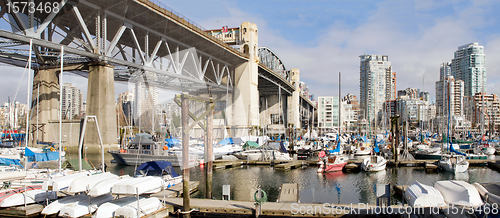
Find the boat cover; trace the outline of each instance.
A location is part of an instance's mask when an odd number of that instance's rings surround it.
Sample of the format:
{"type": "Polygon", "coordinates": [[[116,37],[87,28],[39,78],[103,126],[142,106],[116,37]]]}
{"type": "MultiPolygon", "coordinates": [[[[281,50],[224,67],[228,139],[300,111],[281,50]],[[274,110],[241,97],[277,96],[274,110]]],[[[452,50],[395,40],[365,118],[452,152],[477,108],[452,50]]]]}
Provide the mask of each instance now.
{"type": "Polygon", "coordinates": [[[29,158],[27,159],[30,161],[45,161],[58,160],[59,158],[59,152],[55,151],[56,152],[37,153],[36,153],[32,151],[27,147],[25,147],[25,153],[24,155],[29,158]]]}
{"type": "Polygon", "coordinates": [[[224,139],[218,143],[216,144],[220,145],[223,145],[234,144],[233,139],[231,138],[226,138],[224,139]]]}
{"type": "Polygon", "coordinates": [[[243,146],[242,148],[245,149],[249,149],[258,148],[259,146],[260,145],[256,142],[251,141],[247,141],[243,146]]]}
{"type": "Polygon", "coordinates": [[[174,178],[179,176],[175,171],[173,168],[172,163],[167,161],[150,161],[148,162],[142,163],[136,170],[136,174],[146,174],[146,176],[159,176],[163,175],[163,172],[167,172],[169,174],[174,178]]]}
{"type": "Polygon", "coordinates": [[[14,159],[4,158],[0,158],[0,165],[8,165],[6,166],[14,165],[18,165],[22,167],[24,166],[21,164],[19,159],[14,159]]]}

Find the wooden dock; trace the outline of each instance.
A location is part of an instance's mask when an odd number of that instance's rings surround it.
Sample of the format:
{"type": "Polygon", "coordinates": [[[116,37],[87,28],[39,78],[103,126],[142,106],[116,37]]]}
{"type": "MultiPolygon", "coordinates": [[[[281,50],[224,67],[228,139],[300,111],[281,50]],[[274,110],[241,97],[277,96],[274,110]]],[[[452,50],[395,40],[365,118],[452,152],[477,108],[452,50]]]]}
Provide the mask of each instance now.
{"type": "Polygon", "coordinates": [[[298,183],[283,183],[280,188],[280,192],[278,196],[277,202],[282,203],[300,203],[299,187],[298,183]]]}
{"type": "Polygon", "coordinates": [[[287,171],[293,169],[301,168],[302,166],[307,164],[307,162],[299,161],[290,161],[292,162],[288,162],[275,165],[275,169],[278,170],[287,171]]]}
{"type": "Polygon", "coordinates": [[[213,168],[216,169],[224,169],[238,167],[242,165],[243,163],[243,161],[241,160],[230,160],[228,161],[214,161],[213,164],[213,168]]]}
{"type": "Polygon", "coordinates": [[[0,210],[0,217],[36,217],[40,216],[42,209],[43,211],[44,206],[40,204],[30,204],[25,207],[23,206],[12,207],[6,208],[0,210]]]}
{"type": "MultiPolygon", "coordinates": [[[[261,216],[284,217],[341,217],[345,218],[354,217],[378,217],[375,210],[372,209],[377,207],[371,204],[341,204],[305,203],[294,203],[272,202],[264,202],[261,207],[261,216]],[[320,210],[317,208],[324,208],[320,210]]],[[[207,199],[202,199],[190,198],[190,207],[196,210],[192,212],[192,216],[215,217],[255,217],[255,202],[247,201],[227,201],[207,199]]],[[[170,205],[174,206],[175,210],[182,209],[183,202],[183,198],[168,198],[164,201],[170,205]]],[[[404,213],[404,207],[401,205],[390,205],[394,212],[390,215],[398,216],[404,213]]]]}
{"type": "MultiPolygon", "coordinates": [[[[163,198],[164,196],[167,197],[181,197],[183,193],[183,184],[181,183],[176,185],[159,192],[151,195],[152,197],[163,198]]],[[[200,181],[191,181],[190,180],[189,185],[190,194],[193,193],[198,190],[199,182],[200,181]]]]}

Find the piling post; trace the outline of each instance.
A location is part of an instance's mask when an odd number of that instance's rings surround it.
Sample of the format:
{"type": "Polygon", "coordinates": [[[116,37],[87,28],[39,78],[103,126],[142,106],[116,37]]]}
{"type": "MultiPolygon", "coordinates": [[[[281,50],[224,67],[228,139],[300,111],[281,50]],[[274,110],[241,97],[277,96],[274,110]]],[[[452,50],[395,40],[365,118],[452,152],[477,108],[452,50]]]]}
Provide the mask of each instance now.
{"type": "Polygon", "coordinates": [[[211,100],[207,103],[207,109],[208,113],[206,119],[207,121],[205,142],[206,148],[205,166],[206,176],[206,198],[208,199],[212,199],[212,189],[213,167],[213,109],[214,105],[213,103],[213,99],[209,99],[211,100]]]}
{"type": "Polygon", "coordinates": [[[189,178],[189,114],[188,116],[189,104],[187,93],[182,93],[181,98],[181,108],[182,130],[182,157],[183,179],[183,209],[186,214],[184,214],[184,217],[190,218],[190,214],[188,212],[190,211],[189,178]]]}

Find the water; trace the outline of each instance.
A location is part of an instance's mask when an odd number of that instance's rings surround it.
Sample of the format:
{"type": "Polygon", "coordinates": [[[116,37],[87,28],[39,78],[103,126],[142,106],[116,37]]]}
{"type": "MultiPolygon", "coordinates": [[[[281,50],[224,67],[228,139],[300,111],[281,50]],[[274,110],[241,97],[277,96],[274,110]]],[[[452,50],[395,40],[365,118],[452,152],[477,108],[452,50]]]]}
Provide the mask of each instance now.
{"type": "MultiPolygon", "coordinates": [[[[284,172],[275,170],[269,166],[243,166],[239,168],[233,168],[213,171],[213,198],[222,200],[222,185],[231,185],[231,200],[253,201],[253,195],[259,186],[268,194],[268,201],[276,201],[282,183],[298,183],[300,188],[300,203],[337,203],[348,204],[367,203],[376,204],[374,187],[378,184],[409,185],[416,181],[433,186],[435,181],[444,180],[462,180],[470,183],[481,182],[500,182],[500,173],[485,166],[477,167],[470,167],[467,173],[456,174],[449,172],[428,173],[421,167],[403,167],[397,168],[389,167],[383,172],[356,172],[352,173],[336,172],[318,174],[314,166],[284,172]]],[[[204,198],[205,184],[205,173],[203,168],[195,167],[190,170],[190,181],[200,181],[199,191],[191,195],[195,198],[204,198]]],[[[120,175],[133,175],[135,167],[119,165],[110,163],[112,159],[111,155],[105,154],[105,161],[108,167],[107,171],[120,175]]],[[[86,157],[95,165],[100,165],[100,155],[86,157]]],[[[391,200],[393,204],[400,204],[401,200],[393,194],[391,200]]],[[[176,172],[182,174],[181,168],[175,168],[176,172]]]]}

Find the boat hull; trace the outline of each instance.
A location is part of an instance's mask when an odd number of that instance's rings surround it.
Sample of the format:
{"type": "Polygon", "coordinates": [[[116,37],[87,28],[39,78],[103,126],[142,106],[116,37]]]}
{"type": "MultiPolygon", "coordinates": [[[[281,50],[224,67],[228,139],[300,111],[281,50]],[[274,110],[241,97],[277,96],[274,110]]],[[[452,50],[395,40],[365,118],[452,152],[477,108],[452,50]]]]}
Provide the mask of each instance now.
{"type": "MultiPolygon", "coordinates": [[[[173,167],[182,167],[182,155],[152,155],[148,154],[126,153],[120,153],[120,151],[108,151],[113,157],[117,164],[128,165],[139,165],[145,162],[152,161],[166,161],[171,162],[173,167]]],[[[197,159],[196,155],[190,155],[189,162],[189,167],[195,167],[197,164],[197,159]]]]}
{"type": "Polygon", "coordinates": [[[361,166],[364,171],[373,172],[382,171],[386,169],[386,165],[387,161],[386,159],[380,156],[375,156],[377,157],[377,161],[376,163],[372,163],[371,158],[372,160],[372,157],[368,157],[364,159],[361,165],[361,166]]]}

